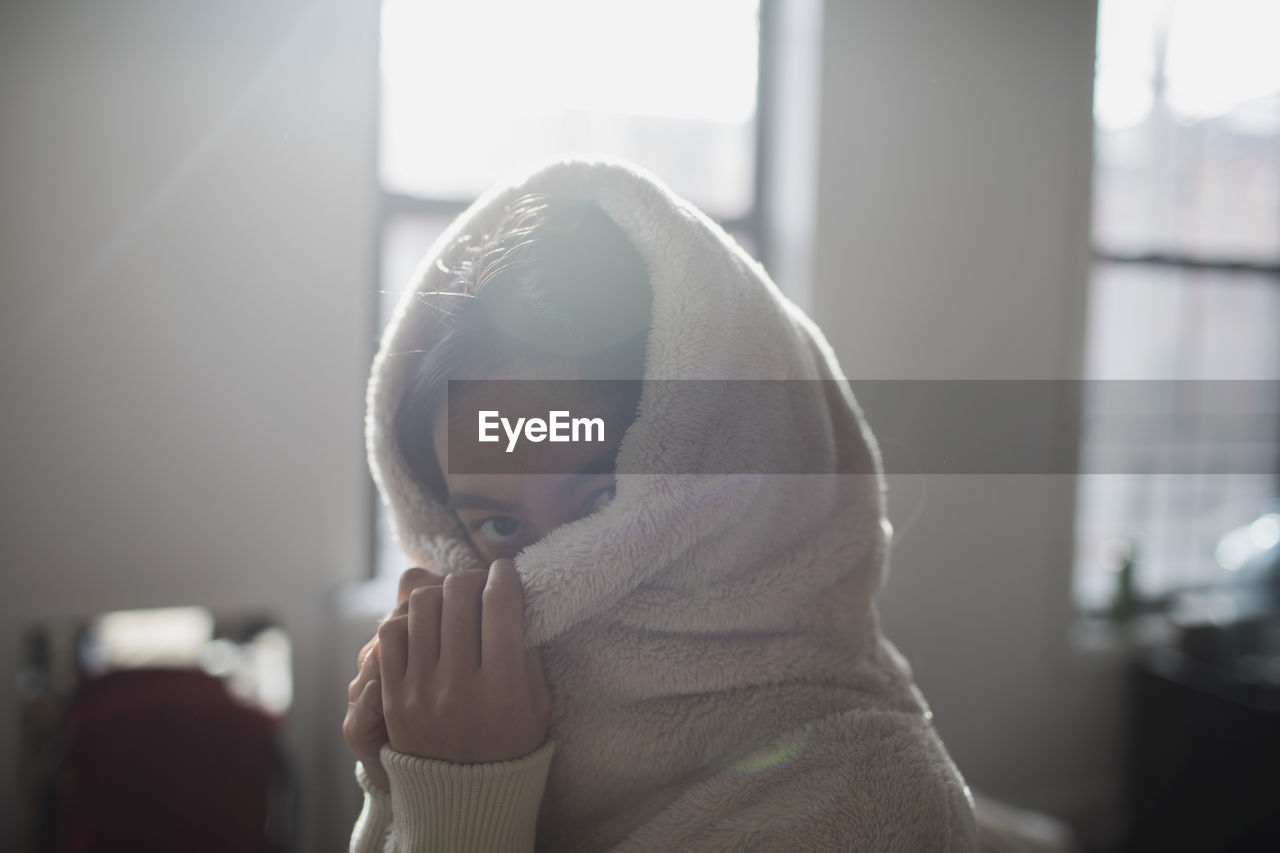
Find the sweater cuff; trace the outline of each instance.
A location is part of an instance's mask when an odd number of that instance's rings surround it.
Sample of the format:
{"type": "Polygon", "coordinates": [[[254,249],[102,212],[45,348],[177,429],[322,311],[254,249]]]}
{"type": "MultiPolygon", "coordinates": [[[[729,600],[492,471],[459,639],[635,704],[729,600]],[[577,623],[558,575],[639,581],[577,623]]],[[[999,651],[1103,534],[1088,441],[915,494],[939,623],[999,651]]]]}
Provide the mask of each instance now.
{"type": "Polygon", "coordinates": [[[384,849],[386,838],[392,822],[392,807],[390,793],[378,786],[369,776],[362,762],[357,761],[355,769],[356,780],[365,794],[362,810],[354,826],[349,845],[349,853],[380,853],[384,849]]]}
{"type": "Polygon", "coordinates": [[[555,744],[548,739],[541,747],[522,757],[508,761],[470,764],[460,764],[402,754],[384,744],[380,756],[391,783],[391,807],[396,816],[394,830],[397,851],[533,851],[536,822],[555,744]]]}

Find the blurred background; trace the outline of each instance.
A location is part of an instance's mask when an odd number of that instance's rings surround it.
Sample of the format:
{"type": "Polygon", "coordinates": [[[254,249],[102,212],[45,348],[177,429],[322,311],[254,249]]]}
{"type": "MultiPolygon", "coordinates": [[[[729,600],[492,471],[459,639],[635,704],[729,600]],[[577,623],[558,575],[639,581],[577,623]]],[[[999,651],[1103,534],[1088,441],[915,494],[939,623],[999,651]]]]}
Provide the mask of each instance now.
{"type": "Polygon", "coordinates": [[[1067,380],[1053,408],[1054,439],[1079,459],[1079,476],[892,474],[893,570],[881,606],[886,631],[911,661],[942,737],[971,786],[1003,803],[1060,819],[1085,850],[1273,849],[1280,827],[1280,593],[1280,398],[1280,7],[1265,0],[676,0],[183,2],[61,0],[0,6],[0,421],[5,559],[0,598],[0,849],[81,848],[179,755],[205,781],[241,773],[235,790],[169,788],[173,799],[218,804],[225,826],[267,827],[265,849],[343,850],[360,801],[340,726],[356,651],[390,603],[404,559],[390,538],[363,457],[364,382],[386,314],[434,236],[486,186],[561,151],[611,152],[640,162],[723,223],[823,328],[851,378],[896,380],[1067,380]],[[1136,419],[1105,405],[1105,379],[1175,382],[1166,406],[1136,419]],[[1200,389],[1219,382],[1249,382],[1250,416],[1218,410],[1200,389]],[[95,782],[116,791],[93,811],[74,800],[95,782]]]}

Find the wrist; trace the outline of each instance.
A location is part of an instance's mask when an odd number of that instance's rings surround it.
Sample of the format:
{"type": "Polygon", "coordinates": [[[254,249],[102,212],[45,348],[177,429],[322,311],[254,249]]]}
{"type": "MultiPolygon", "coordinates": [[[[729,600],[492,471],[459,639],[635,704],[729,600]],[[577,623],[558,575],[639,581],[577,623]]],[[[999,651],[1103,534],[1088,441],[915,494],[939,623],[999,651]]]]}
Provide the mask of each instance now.
{"type": "Polygon", "coordinates": [[[436,761],[458,765],[492,764],[518,760],[535,752],[548,743],[548,733],[545,729],[537,734],[501,742],[491,737],[466,739],[455,737],[435,739],[431,742],[418,741],[410,737],[389,737],[386,743],[395,754],[427,761],[436,761]]]}

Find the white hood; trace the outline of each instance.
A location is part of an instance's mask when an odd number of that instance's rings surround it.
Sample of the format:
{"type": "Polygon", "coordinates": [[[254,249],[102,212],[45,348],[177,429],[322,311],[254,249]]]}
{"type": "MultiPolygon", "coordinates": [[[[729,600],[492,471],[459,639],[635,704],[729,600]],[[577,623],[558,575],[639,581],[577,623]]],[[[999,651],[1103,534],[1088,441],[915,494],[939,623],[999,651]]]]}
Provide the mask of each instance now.
{"type": "MultiPolygon", "coordinates": [[[[886,575],[889,534],[879,450],[846,383],[795,383],[791,405],[736,412],[733,394],[659,399],[674,386],[646,382],[636,420],[623,437],[618,460],[619,475],[616,498],[601,511],[556,529],[515,558],[526,594],[527,640],[542,647],[553,698],[551,735],[557,746],[538,827],[539,850],[724,850],[741,843],[756,849],[962,850],[973,847],[972,805],[962,779],[941,744],[905,661],[881,635],[872,601],[886,575]],[[668,474],[682,459],[712,461],[719,455],[757,471],[856,470],[854,474],[668,474]]],[[[845,376],[823,334],[722,229],[651,176],[630,165],[600,159],[560,161],[483,196],[443,234],[418,268],[383,337],[368,389],[367,441],[371,469],[406,555],[443,573],[480,564],[453,516],[415,484],[395,443],[392,417],[423,349],[435,333],[435,313],[413,293],[445,289],[446,274],[435,261],[462,235],[526,192],[568,196],[595,201],[627,234],[648,267],[653,296],[645,379],[836,380],[845,376]]]]}

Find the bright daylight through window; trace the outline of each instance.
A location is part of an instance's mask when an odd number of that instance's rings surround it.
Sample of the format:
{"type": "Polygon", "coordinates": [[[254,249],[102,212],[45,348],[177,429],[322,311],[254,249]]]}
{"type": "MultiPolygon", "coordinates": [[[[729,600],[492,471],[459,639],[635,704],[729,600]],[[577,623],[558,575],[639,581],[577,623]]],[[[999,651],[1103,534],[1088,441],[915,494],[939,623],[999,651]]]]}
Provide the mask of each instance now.
{"type": "Polygon", "coordinates": [[[1098,400],[1106,383],[1091,383],[1085,404],[1084,471],[1079,483],[1075,585],[1076,602],[1086,612],[1121,617],[1188,606],[1208,608],[1213,619],[1234,618],[1241,599],[1222,592],[1243,579],[1250,557],[1275,544],[1280,403],[1275,392],[1280,374],[1280,91],[1280,4],[1243,0],[1102,0],[1099,13],[1095,100],[1094,251],[1085,377],[1106,380],[1198,380],[1166,384],[1169,408],[1139,419],[1110,416],[1098,400]],[[1205,401],[1231,380],[1251,380],[1257,411],[1225,413],[1205,401]],[[1195,459],[1194,470],[1170,472],[1168,459],[1195,459]],[[1102,459],[1122,460],[1110,468],[1102,459]]]}

